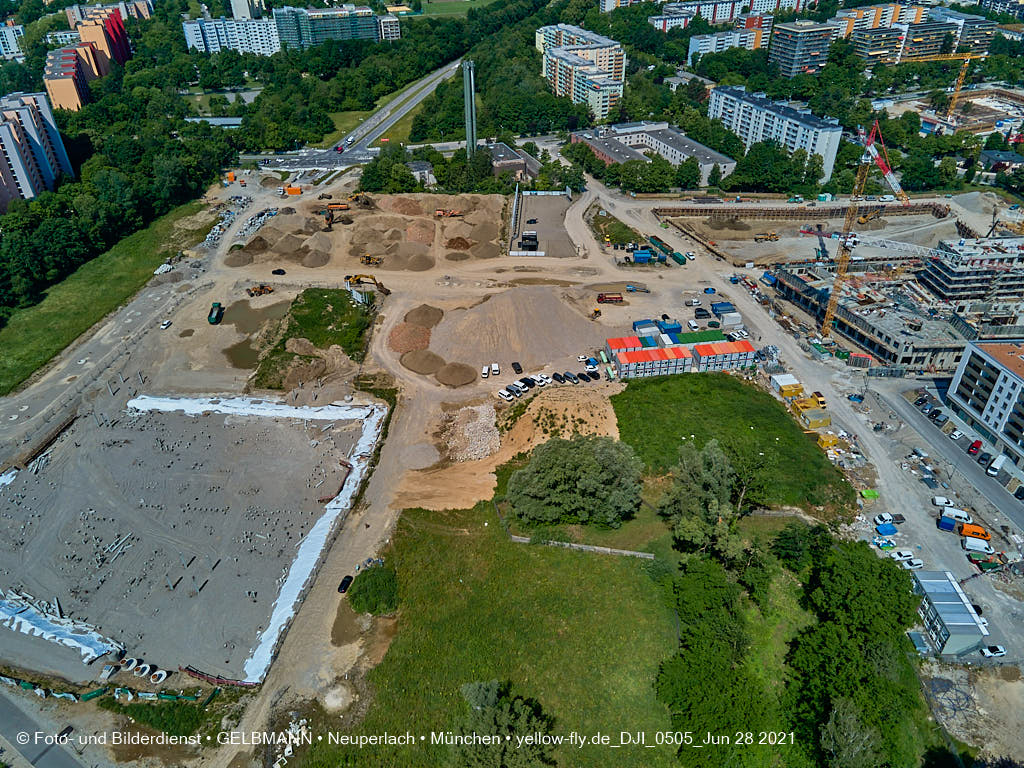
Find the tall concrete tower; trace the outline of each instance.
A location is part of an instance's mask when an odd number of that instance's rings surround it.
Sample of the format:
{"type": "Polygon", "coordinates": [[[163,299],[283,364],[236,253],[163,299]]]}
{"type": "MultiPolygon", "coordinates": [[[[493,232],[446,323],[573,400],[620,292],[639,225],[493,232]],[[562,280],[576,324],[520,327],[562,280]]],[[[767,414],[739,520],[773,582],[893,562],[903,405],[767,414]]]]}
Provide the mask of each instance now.
{"type": "Polygon", "coordinates": [[[473,62],[467,60],[462,63],[464,86],[464,107],[467,157],[472,158],[477,142],[476,108],[475,103],[475,68],[473,62]]]}

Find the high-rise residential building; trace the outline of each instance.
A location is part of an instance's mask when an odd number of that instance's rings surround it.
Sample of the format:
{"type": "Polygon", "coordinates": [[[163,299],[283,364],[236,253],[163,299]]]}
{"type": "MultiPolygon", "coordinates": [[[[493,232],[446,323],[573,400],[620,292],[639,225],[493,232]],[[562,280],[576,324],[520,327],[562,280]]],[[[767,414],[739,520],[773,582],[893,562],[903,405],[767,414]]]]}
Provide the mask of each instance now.
{"type": "Polygon", "coordinates": [[[401,32],[399,19],[391,13],[386,15],[377,17],[378,33],[378,39],[381,41],[393,41],[401,38],[401,32]]]}
{"type": "Polygon", "coordinates": [[[120,11],[117,7],[110,6],[90,11],[84,19],[78,23],[76,29],[82,43],[92,43],[95,47],[100,69],[99,73],[102,77],[109,72],[111,61],[123,65],[131,58],[131,48],[120,11]]]}
{"type": "Polygon", "coordinates": [[[586,103],[597,119],[604,119],[621,98],[625,74],[626,58],[624,50],[618,42],[573,25],[558,24],[539,28],[535,34],[535,45],[542,54],[542,74],[556,96],[568,97],[575,103],[586,103]]]}
{"type": "Polygon", "coordinates": [[[80,41],[80,34],[75,30],[60,30],[46,34],[46,44],[58,47],[62,47],[75,44],[80,41]]]}
{"type": "Polygon", "coordinates": [[[81,42],[75,45],[49,51],[45,61],[43,78],[45,87],[54,108],[77,111],[90,100],[89,82],[102,74],[100,60],[94,44],[90,42],[81,42]]]}
{"type": "Polygon", "coordinates": [[[815,74],[820,72],[827,62],[830,43],[834,39],[836,30],[833,26],[806,20],[793,21],[774,25],[769,55],[769,61],[778,65],[783,77],[793,77],[799,74],[815,74]]]}
{"type": "Polygon", "coordinates": [[[1024,339],[1007,340],[975,340],[968,343],[948,389],[947,402],[951,410],[988,442],[994,445],[998,454],[1007,455],[1016,467],[1024,466],[1024,339]]]}
{"type": "MultiPolygon", "coordinates": [[[[712,24],[729,23],[742,14],[748,13],[760,15],[771,14],[777,11],[802,11],[807,0],[684,0],[680,2],[667,3],[663,7],[663,13],[672,13],[690,10],[712,24]]],[[[599,8],[601,12],[609,12],[621,7],[626,7],[646,0],[599,0],[599,8]]]]}
{"type": "Polygon", "coordinates": [[[187,48],[207,53],[216,53],[222,50],[232,50],[264,56],[269,56],[281,50],[281,46],[277,26],[273,18],[253,19],[218,19],[203,18],[183,21],[183,29],[187,48]]]}
{"type": "Polygon", "coordinates": [[[153,10],[152,0],[125,0],[116,3],[105,5],[100,4],[92,5],[74,4],[65,9],[69,25],[73,30],[78,24],[92,15],[116,9],[120,14],[122,20],[130,19],[147,19],[151,17],[153,10]]]}
{"type": "Polygon", "coordinates": [[[906,5],[893,3],[881,5],[865,6],[840,10],[828,23],[836,27],[839,38],[848,38],[857,30],[889,28],[896,24],[904,24],[919,23],[927,18],[928,9],[920,5],[906,5]]]}
{"type": "Polygon", "coordinates": [[[936,7],[929,10],[928,15],[928,20],[955,25],[955,51],[966,50],[977,53],[987,53],[996,32],[997,22],[977,15],[968,14],[942,7],[936,7]]]}
{"type": "Polygon", "coordinates": [[[373,40],[378,39],[379,32],[377,19],[370,7],[348,4],[337,7],[314,9],[305,9],[290,7],[274,8],[273,14],[282,48],[306,49],[330,40],[366,39],[373,40]]]}
{"type": "Polygon", "coordinates": [[[6,60],[24,61],[25,56],[22,50],[20,42],[24,34],[24,28],[22,25],[10,24],[0,26],[0,57],[6,60]]]}
{"type": "Polygon", "coordinates": [[[904,31],[896,26],[887,28],[880,28],[857,30],[852,33],[851,40],[855,53],[870,64],[881,63],[889,63],[900,59],[904,42],[904,31]]]}
{"type": "Polygon", "coordinates": [[[947,43],[952,42],[955,51],[955,42],[956,28],[952,23],[948,23],[929,20],[917,24],[895,25],[897,29],[903,30],[904,41],[900,59],[909,57],[930,56],[944,52],[947,43]]]}
{"type": "Polygon", "coordinates": [[[767,20],[766,28],[757,27],[743,28],[738,28],[728,31],[704,35],[696,35],[690,38],[687,63],[692,66],[695,56],[721,52],[731,48],[741,47],[750,50],[755,50],[765,46],[770,38],[770,33],[772,20],[771,16],[764,17],[756,16],[758,20],[767,20]]]}
{"type": "Polygon", "coordinates": [[[231,0],[230,4],[232,16],[235,20],[250,19],[260,19],[263,15],[264,7],[261,0],[231,0]]]}
{"type": "Polygon", "coordinates": [[[742,139],[747,148],[756,143],[766,141],[776,142],[791,152],[802,149],[809,155],[821,155],[823,166],[822,183],[831,177],[843,129],[835,118],[820,118],[812,114],[809,109],[796,107],[782,102],[772,102],[764,93],[748,93],[743,86],[720,86],[712,89],[708,104],[708,117],[722,121],[723,125],[742,139]]]}
{"type": "Polygon", "coordinates": [[[999,13],[1003,13],[1014,16],[1019,19],[1024,19],[1024,0],[980,0],[980,7],[999,13]]]}
{"type": "Polygon", "coordinates": [[[939,242],[938,249],[943,255],[930,258],[919,278],[920,282],[942,299],[948,301],[980,300],[992,301],[1018,299],[1024,295],[1024,238],[990,238],[943,240],[939,242]]]}
{"type": "Polygon", "coordinates": [[[60,176],[73,176],[73,171],[45,93],[12,93],[0,99],[0,184],[0,211],[5,211],[12,199],[32,199],[45,190],[53,190],[60,176]]]}

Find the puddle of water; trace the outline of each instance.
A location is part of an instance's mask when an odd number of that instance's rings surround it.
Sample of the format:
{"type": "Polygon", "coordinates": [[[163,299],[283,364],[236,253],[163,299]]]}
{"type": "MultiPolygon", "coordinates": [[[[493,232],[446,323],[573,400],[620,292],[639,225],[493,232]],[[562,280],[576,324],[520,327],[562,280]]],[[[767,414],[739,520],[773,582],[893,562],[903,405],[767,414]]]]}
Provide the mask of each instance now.
{"type": "Polygon", "coordinates": [[[194,335],[194,329],[186,329],[179,332],[179,337],[186,338],[190,337],[194,335]]]}
{"type": "Polygon", "coordinates": [[[340,599],[335,620],[332,627],[331,638],[332,645],[339,647],[355,642],[361,636],[361,630],[357,623],[357,616],[351,608],[347,599],[340,599]]]}
{"type": "MultiPolygon", "coordinates": [[[[249,336],[255,332],[267,321],[280,319],[286,315],[290,305],[290,301],[281,301],[259,309],[254,309],[248,300],[242,300],[232,304],[225,309],[223,324],[234,326],[236,330],[249,336]]],[[[251,339],[247,338],[223,350],[232,366],[241,369],[254,369],[258,362],[259,351],[251,346],[251,339]]]]}

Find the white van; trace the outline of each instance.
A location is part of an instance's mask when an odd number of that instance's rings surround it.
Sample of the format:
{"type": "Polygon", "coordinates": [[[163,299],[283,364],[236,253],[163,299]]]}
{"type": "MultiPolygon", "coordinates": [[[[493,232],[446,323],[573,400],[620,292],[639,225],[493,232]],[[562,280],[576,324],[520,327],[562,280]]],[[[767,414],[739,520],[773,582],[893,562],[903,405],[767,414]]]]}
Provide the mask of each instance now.
{"type": "Polygon", "coordinates": [[[879,202],[887,203],[888,202],[895,202],[895,196],[890,194],[891,195],[883,195],[879,197],[879,202]]]}
{"type": "Polygon", "coordinates": [[[686,306],[697,307],[701,305],[701,300],[696,298],[688,299],[685,303],[686,306]]]}
{"type": "Polygon", "coordinates": [[[996,477],[1007,462],[1008,458],[1005,454],[1001,454],[990,463],[986,470],[986,474],[992,477],[996,477]]]}
{"type": "Polygon", "coordinates": [[[973,517],[966,511],[952,507],[948,507],[941,511],[942,515],[953,519],[960,523],[973,524],[973,517]]]}
{"type": "Polygon", "coordinates": [[[481,378],[485,378],[484,379],[488,378],[489,374],[489,367],[488,365],[484,365],[481,370],[481,378]]]}
{"type": "Polygon", "coordinates": [[[498,376],[500,373],[500,369],[498,363],[492,363],[490,366],[490,376],[498,376]]]}
{"type": "Polygon", "coordinates": [[[962,540],[962,547],[965,551],[982,553],[990,555],[995,553],[994,548],[987,542],[981,539],[970,537],[964,537],[962,540]]]}
{"type": "Polygon", "coordinates": [[[687,321],[687,325],[690,330],[695,332],[699,330],[700,326],[693,320],[691,319],[687,321]]]}

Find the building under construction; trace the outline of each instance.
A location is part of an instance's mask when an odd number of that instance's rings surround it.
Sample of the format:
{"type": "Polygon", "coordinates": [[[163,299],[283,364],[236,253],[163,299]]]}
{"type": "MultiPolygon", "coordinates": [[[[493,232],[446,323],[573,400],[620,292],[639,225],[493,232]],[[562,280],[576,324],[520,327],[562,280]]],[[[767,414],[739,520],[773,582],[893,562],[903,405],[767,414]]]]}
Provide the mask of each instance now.
{"type": "Polygon", "coordinates": [[[1007,238],[982,238],[940,242],[938,248],[942,255],[932,257],[919,277],[920,281],[942,300],[956,302],[975,300],[993,301],[1003,299],[1018,299],[1024,295],[1024,237],[1007,238]]]}

